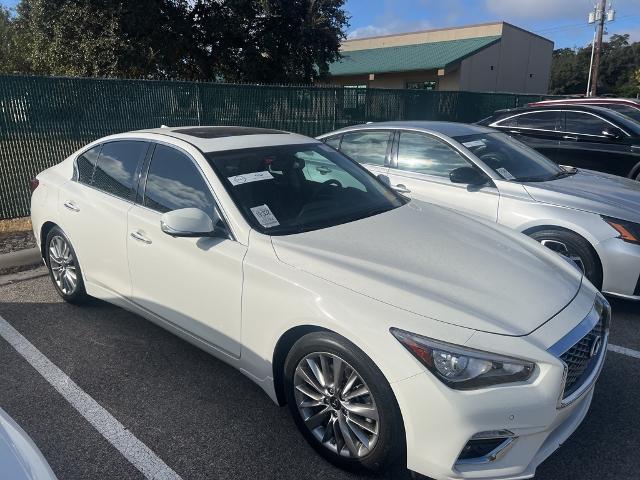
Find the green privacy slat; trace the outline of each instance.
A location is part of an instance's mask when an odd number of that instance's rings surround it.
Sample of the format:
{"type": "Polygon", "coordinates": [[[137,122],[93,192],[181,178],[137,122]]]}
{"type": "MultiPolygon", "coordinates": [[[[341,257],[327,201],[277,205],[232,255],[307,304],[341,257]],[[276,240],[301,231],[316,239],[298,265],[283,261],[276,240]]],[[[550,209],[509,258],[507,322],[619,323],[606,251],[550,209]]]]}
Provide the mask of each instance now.
{"type": "Polygon", "coordinates": [[[103,136],[126,131],[160,126],[213,125],[253,126],[282,129],[312,136],[350,125],[372,121],[401,120],[443,120],[473,122],[487,116],[497,109],[514,107],[542,98],[538,96],[486,93],[372,89],[354,89],[335,87],[252,85],[165,81],[98,79],[0,75],[0,219],[16,218],[29,215],[30,194],[27,181],[41,171],[59,162],[85,144],[103,136]]]}

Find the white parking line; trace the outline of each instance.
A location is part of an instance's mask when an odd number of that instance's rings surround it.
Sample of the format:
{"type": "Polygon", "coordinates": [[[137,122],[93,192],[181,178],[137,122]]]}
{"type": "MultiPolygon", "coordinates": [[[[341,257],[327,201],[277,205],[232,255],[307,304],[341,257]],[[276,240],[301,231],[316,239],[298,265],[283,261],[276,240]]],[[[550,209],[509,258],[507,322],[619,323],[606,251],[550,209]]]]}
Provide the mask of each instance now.
{"type": "Polygon", "coordinates": [[[148,479],[161,480],[181,480],[180,476],[161,460],[155,453],[139,440],[105,409],[101,406],[72,380],[4,319],[0,316],[0,335],[33,367],[112,445],[148,479]]]}
{"type": "Polygon", "coordinates": [[[624,347],[619,346],[610,344],[608,346],[608,350],[617,353],[621,354],[635,358],[640,359],[640,351],[638,351],[624,347]]]}

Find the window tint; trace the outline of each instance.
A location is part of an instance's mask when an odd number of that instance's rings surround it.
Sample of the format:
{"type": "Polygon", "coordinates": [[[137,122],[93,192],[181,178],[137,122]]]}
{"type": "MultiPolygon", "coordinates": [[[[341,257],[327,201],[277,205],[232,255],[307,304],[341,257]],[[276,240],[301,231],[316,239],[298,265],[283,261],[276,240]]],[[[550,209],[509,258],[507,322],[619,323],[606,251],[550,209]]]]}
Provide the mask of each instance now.
{"type": "Polygon", "coordinates": [[[85,152],[77,158],[76,165],[76,178],[80,183],[91,184],[95,166],[96,166],[102,145],[98,145],[85,152]]]}
{"type": "Polygon", "coordinates": [[[206,153],[208,160],[223,182],[232,198],[251,226],[259,231],[273,235],[286,235],[324,228],[353,221],[381,213],[401,206],[407,201],[378,181],[364,169],[331,147],[320,143],[272,146],[206,153]]]}
{"type": "Polygon", "coordinates": [[[143,159],[146,153],[148,146],[148,142],[136,141],[112,141],[104,144],[99,157],[98,163],[93,176],[93,184],[96,188],[125,199],[132,199],[134,193],[135,181],[135,175],[138,165],[143,159]]]}
{"type": "Polygon", "coordinates": [[[636,108],[623,104],[605,104],[600,106],[610,109],[623,114],[636,121],[640,122],[640,109],[636,108]]]}
{"type": "Polygon", "coordinates": [[[364,131],[360,132],[347,133],[343,135],[340,151],[357,162],[378,165],[384,165],[388,146],[391,135],[391,132],[373,131],[364,131]]]}
{"type": "Polygon", "coordinates": [[[214,200],[209,188],[201,174],[190,158],[176,149],[163,145],[157,145],[152,158],[147,176],[144,198],[144,205],[161,213],[182,208],[198,208],[207,213],[213,212],[214,200]]]}
{"type": "Polygon", "coordinates": [[[324,144],[325,143],[333,148],[338,149],[339,149],[340,143],[342,137],[340,136],[334,136],[336,137],[332,137],[325,139],[324,140],[324,144]]]}
{"type": "Polygon", "coordinates": [[[448,177],[451,171],[457,168],[470,166],[463,156],[451,147],[440,140],[426,135],[407,132],[402,132],[400,136],[398,155],[398,169],[439,176],[448,177]]]}
{"type": "Polygon", "coordinates": [[[572,112],[568,111],[566,114],[566,131],[572,133],[599,136],[603,136],[602,133],[604,129],[611,126],[611,125],[598,117],[588,114],[580,112],[572,112]]]}
{"type": "Polygon", "coordinates": [[[560,130],[561,118],[560,112],[556,111],[538,111],[540,112],[526,113],[514,118],[517,122],[517,125],[511,125],[526,128],[537,129],[544,130],[552,130],[550,131],[560,130]]]}

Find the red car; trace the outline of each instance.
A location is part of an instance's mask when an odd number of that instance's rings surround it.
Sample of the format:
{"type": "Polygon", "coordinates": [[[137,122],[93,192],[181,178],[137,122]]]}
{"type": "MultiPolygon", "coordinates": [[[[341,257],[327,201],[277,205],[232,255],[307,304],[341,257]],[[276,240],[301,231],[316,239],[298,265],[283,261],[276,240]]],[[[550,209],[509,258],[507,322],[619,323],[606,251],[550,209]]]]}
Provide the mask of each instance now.
{"type": "Polygon", "coordinates": [[[568,98],[553,100],[548,100],[532,103],[527,106],[536,106],[571,105],[581,105],[598,106],[611,109],[623,114],[640,123],[640,99],[613,98],[605,97],[584,97],[582,98],[568,98]]]}

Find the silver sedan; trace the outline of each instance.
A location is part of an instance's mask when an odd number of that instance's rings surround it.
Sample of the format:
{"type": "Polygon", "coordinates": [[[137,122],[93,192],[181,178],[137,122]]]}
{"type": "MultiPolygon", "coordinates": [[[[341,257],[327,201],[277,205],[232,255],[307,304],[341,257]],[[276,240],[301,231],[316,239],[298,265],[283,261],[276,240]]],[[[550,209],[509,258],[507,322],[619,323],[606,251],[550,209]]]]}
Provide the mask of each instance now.
{"type": "Polygon", "coordinates": [[[416,121],[373,123],[345,128],[320,136],[321,140],[362,164],[399,192],[419,200],[440,205],[509,227],[525,234],[572,260],[598,288],[608,295],[640,300],[640,182],[591,171],[559,166],[540,154],[507,135],[485,127],[457,123],[416,121]]]}

